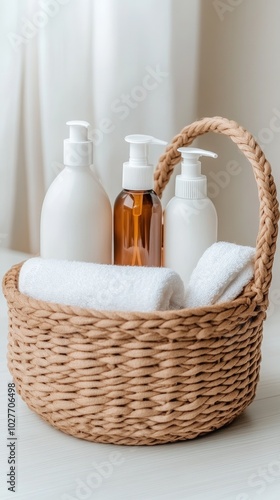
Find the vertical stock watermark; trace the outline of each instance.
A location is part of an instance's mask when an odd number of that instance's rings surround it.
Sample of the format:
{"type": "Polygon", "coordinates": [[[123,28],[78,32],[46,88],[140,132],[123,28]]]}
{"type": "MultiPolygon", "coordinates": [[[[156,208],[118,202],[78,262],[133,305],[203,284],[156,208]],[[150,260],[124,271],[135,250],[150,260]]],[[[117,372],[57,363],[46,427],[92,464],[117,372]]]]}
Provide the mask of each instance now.
{"type": "Polygon", "coordinates": [[[7,443],[8,455],[7,462],[8,466],[7,479],[7,487],[8,491],[12,492],[16,492],[16,447],[17,443],[16,430],[16,397],[15,384],[9,381],[7,388],[7,443]]]}
{"type": "Polygon", "coordinates": [[[102,462],[97,463],[95,461],[91,463],[92,469],[85,477],[81,478],[77,478],[74,480],[75,484],[71,493],[64,493],[60,496],[60,500],[89,500],[94,498],[94,492],[101,487],[104,482],[110,478],[114,473],[125,461],[124,456],[119,452],[111,452],[109,455],[107,460],[102,462]]]}
{"type": "Polygon", "coordinates": [[[220,21],[224,21],[225,18],[228,13],[230,13],[234,12],[237,7],[241,5],[244,1],[245,0],[213,0],[212,4],[220,20],[220,21]]]}
{"type": "Polygon", "coordinates": [[[39,30],[45,28],[48,23],[49,23],[50,19],[56,17],[60,11],[62,6],[66,5],[72,0],[40,0],[38,3],[38,10],[33,14],[31,18],[22,17],[21,22],[21,27],[18,33],[13,32],[9,32],[7,35],[9,41],[15,51],[18,51],[19,47],[27,43],[34,38],[38,34],[39,30]]]}

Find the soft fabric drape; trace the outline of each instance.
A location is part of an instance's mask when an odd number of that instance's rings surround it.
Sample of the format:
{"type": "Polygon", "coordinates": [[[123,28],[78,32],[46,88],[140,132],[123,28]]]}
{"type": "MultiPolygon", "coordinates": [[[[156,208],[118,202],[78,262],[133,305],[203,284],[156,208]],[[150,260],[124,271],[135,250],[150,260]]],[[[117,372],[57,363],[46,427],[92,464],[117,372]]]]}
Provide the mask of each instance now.
{"type": "MultiPolygon", "coordinates": [[[[129,133],[146,133],[168,140],[186,123],[195,117],[196,97],[196,76],[199,4],[196,0],[102,0],[10,0],[0,0],[1,58],[0,105],[1,112],[0,129],[1,158],[0,173],[0,233],[3,246],[35,253],[39,252],[39,227],[41,206],[45,192],[60,169],[63,158],[63,139],[67,137],[66,120],[83,118],[92,124],[91,135],[95,144],[95,166],[112,201],[121,188],[121,171],[123,161],[127,160],[128,149],[122,138],[129,133]],[[185,46],[192,48],[186,53],[185,46]]],[[[151,160],[155,162],[163,150],[155,147],[151,153],[151,160]]]]}
{"type": "MultiPolygon", "coordinates": [[[[280,79],[279,51],[280,35],[279,26],[280,0],[123,0],[0,0],[0,246],[38,253],[41,204],[46,190],[61,168],[63,157],[63,139],[67,137],[66,120],[83,119],[92,123],[91,136],[95,144],[94,163],[112,202],[121,189],[122,163],[128,159],[128,147],[122,138],[130,133],[145,133],[170,141],[183,127],[197,118],[217,115],[236,120],[254,134],[272,165],[276,183],[280,187],[279,155],[280,107],[279,95],[280,79]]],[[[218,211],[219,225],[219,239],[254,246],[258,227],[258,201],[256,185],[251,168],[233,144],[227,139],[210,134],[201,138],[196,144],[219,153],[218,160],[203,163],[203,171],[208,177],[209,193],[218,211]],[[233,165],[236,175],[231,175],[233,165]]],[[[163,206],[173,193],[174,175],[164,194],[163,206]]],[[[150,161],[156,163],[163,149],[152,147],[150,161]]],[[[274,272],[274,292],[279,292],[280,274],[274,272]]],[[[275,261],[279,263],[279,249],[275,261]]]]}

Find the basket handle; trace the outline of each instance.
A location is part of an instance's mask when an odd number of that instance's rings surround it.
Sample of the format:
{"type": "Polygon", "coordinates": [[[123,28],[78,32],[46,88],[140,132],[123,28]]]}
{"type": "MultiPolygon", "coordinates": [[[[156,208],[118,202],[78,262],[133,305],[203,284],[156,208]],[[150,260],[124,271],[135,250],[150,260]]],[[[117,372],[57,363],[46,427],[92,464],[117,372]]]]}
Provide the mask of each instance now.
{"type": "Polygon", "coordinates": [[[212,132],[228,136],[240,149],[251,164],[257,184],[260,205],[259,212],[259,227],[256,245],[256,255],[254,277],[254,282],[250,288],[256,295],[256,301],[261,302],[267,297],[272,276],[272,268],[276,245],[278,229],[279,211],[275,183],[271,171],[270,163],[266,159],[262,150],[253,137],[249,132],[234,121],[219,117],[206,117],[183,128],[181,132],[175,136],[171,144],[168,145],[165,152],[160,158],[154,175],[155,183],[154,188],[157,194],[161,197],[163,191],[169,180],[175,166],[179,161],[181,156],[177,149],[180,147],[190,145],[195,138],[211,131],[212,132]]]}

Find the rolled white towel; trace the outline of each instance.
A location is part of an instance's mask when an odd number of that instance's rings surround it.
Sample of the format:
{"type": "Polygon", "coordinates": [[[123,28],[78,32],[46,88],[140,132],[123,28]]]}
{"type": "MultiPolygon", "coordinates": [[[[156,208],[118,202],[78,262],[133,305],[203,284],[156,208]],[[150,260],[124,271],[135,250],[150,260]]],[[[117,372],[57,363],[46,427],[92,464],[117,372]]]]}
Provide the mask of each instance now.
{"type": "Polygon", "coordinates": [[[204,253],[192,273],[186,292],[186,307],[191,308],[205,306],[230,301],[236,298],[241,292],[244,287],[251,279],[254,273],[254,266],[255,248],[245,246],[241,246],[227,242],[218,242],[210,246],[204,253]]]}
{"type": "Polygon", "coordinates": [[[178,274],[168,268],[160,268],[105,265],[91,263],[61,260],[45,259],[39,257],[27,260],[21,268],[19,278],[19,291],[35,299],[62,304],[102,310],[131,311],[145,311],[177,309],[184,307],[184,285],[178,274]]]}

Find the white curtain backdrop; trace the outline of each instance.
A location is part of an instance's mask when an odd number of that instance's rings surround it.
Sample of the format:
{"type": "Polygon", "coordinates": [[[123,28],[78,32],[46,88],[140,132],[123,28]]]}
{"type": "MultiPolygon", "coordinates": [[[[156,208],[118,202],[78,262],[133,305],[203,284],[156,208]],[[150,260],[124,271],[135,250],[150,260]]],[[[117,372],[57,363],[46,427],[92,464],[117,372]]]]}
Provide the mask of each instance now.
{"type": "MultiPolygon", "coordinates": [[[[197,33],[199,6],[196,0],[187,1],[187,10],[184,1],[160,0],[9,0],[0,0],[1,58],[0,100],[1,118],[0,139],[1,143],[0,230],[3,246],[35,253],[39,251],[39,225],[41,205],[47,188],[59,171],[62,162],[63,140],[67,135],[66,120],[83,118],[92,124],[91,135],[95,144],[94,163],[112,202],[120,190],[122,163],[127,159],[128,149],[122,138],[129,133],[146,133],[168,140],[183,126],[195,116],[196,101],[195,96],[197,33]],[[184,44],[192,48],[188,52],[184,44]],[[183,60],[187,63],[183,69],[183,60]]],[[[150,155],[155,163],[162,150],[155,147],[150,155]]]]}
{"type": "MultiPolygon", "coordinates": [[[[219,115],[234,119],[249,129],[259,141],[272,165],[277,183],[280,187],[279,154],[280,122],[280,70],[279,55],[280,33],[279,29],[280,3],[276,0],[130,0],[0,0],[0,152],[0,246],[38,254],[40,213],[44,194],[61,167],[63,151],[63,139],[67,137],[66,121],[74,119],[88,120],[92,125],[91,134],[95,144],[94,163],[112,203],[121,188],[122,163],[128,159],[128,147],[122,138],[129,133],[146,133],[169,141],[187,124],[199,117],[219,115]]],[[[255,183],[250,167],[234,146],[223,138],[211,135],[201,139],[198,145],[219,152],[218,160],[204,161],[204,170],[212,184],[212,196],[219,215],[219,238],[254,245],[258,227],[258,201],[255,183]],[[231,160],[240,165],[240,175],[228,176],[228,182],[220,183],[219,176],[231,160]]],[[[275,286],[280,288],[279,255],[278,249],[274,275],[275,286]]],[[[164,195],[163,204],[173,195],[174,178],[164,195]]],[[[163,150],[155,146],[150,153],[154,164],[163,150]]]]}

